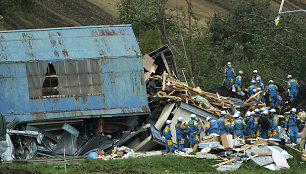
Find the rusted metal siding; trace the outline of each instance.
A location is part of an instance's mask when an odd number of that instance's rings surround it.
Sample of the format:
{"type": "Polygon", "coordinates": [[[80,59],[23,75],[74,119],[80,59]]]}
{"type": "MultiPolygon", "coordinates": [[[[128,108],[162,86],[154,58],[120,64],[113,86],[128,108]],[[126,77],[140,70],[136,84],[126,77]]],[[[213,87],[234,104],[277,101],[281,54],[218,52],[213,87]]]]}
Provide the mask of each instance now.
{"type": "Polygon", "coordinates": [[[6,116],[7,122],[17,118],[21,121],[31,121],[60,119],[83,118],[101,116],[105,117],[112,116],[137,115],[150,113],[148,105],[145,86],[144,78],[142,57],[134,34],[131,25],[118,25],[116,26],[93,26],[62,28],[8,31],[0,31],[0,113],[6,116]],[[48,97],[35,99],[31,99],[29,95],[29,87],[26,64],[30,62],[48,62],[78,60],[85,60],[87,59],[98,59],[101,65],[103,94],[98,95],[64,96],[48,97]]]}

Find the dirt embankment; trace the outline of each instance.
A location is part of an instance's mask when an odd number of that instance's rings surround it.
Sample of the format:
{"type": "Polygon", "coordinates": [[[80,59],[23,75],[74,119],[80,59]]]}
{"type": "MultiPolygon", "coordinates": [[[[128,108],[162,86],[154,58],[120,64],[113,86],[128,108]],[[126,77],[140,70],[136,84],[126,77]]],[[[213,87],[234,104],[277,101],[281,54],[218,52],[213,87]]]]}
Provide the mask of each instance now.
{"type": "Polygon", "coordinates": [[[109,25],[116,24],[116,18],[91,2],[83,0],[71,0],[67,1],[63,0],[45,0],[41,1],[36,1],[31,8],[27,9],[18,9],[15,11],[13,16],[5,16],[4,24],[0,26],[1,31],[2,30],[22,29],[39,28],[68,27],[72,26],[95,25],[109,25]]]}

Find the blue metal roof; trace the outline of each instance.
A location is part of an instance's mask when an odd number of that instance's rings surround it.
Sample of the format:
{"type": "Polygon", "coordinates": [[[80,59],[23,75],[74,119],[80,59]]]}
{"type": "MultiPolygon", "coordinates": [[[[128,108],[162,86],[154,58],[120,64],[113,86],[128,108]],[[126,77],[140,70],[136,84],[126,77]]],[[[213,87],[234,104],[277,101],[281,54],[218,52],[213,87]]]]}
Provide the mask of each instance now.
{"type": "Polygon", "coordinates": [[[7,122],[17,118],[21,121],[34,121],[60,119],[85,118],[99,116],[107,117],[112,116],[138,115],[150,113],[147,100],[144,78],[142,57],[134,34],[131,25],[117,25],[115,26],[92,26],[26,30],[4,31],[0,31],[0,113],[5,115],[7,122]],[[55,72],[51,72],[49,64],[54,65],[55,72]],[[41,88],[46,88],[48,94],[41,88]]]}

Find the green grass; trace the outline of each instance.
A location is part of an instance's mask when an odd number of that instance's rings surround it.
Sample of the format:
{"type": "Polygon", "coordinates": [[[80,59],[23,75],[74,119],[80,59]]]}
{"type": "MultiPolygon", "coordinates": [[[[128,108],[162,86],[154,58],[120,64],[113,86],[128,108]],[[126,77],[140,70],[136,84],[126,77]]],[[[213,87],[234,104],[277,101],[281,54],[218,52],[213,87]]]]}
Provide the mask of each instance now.
{"type": "MultiPolygon", "coordinates": [[[[130,159],[105,161],[97,160],[84,160],[77,164],[72,164],[67,166],[68,173],[78,174],[79,173],[139,173],[199,173],[222,173],[216,171],[216,169],[210,166],[219,162],[212,160],[179,157],[172,155],[164,155],[162,156],[156,156],[141,158],[130,159]]],[[[18,169],[29,171],[36,173],[64,173],[64,164],[12,164],[10,165],[0,165],[0,174],[3,168],[18,169]]],[[[276,173],[305,173],[306,169],[306,163],[301,160],[300,156],[297,155],[289,149],[286,150],[295,157],[295,158],[287,160],[291,168],[288,170],[284,170],[276,173]]],[[[242,165],[238,170],[231,172],[226,173],[252,173],[263,173],[267,174],[275,172],[269,170],[263,167],[258,166],[251,161],[246,162],[248,163],[242,165]]]]}

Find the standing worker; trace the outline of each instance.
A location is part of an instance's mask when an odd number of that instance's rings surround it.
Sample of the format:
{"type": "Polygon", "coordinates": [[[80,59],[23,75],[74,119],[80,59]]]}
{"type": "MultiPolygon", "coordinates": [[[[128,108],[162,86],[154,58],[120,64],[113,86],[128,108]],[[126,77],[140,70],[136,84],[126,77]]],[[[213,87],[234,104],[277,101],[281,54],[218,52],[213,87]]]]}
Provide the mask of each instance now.
{"type": "Polygon", "coordinates": [[[258,75],[258,71],[256,70],[254,70],[253,73],[252,79],[250,79],[256,81],[257,77],[258,78],[260,79],[260,83],[262,83],[261,77],[262,76],[258,75]]]}
{"type": "Polygon", "coordinates": [[[257,81],[253,80],[252,79],[251,84],[248,88],[249,95],[250,97],[254,95],[256,93],[253,93],[253,90],[256,89],[256,82],[257,81]]]}
{"type": "Polygon", "coordinates": [[[297,91],[299,87],[299,86],[298,82],[294,79],[293,79],[291,75],[286,76],[288,77],[289,81],[288,80],[288,85],[287,89],[289,93],[290,102],[292,102],[295,98],[297,95],[297,91]]]}
{"type": "Polygon", "coordinates": [[[267,92],[269,96],[270,104],[270,108],[274,108],[275,107],[275,103],[277,100],[278,91],[278,87],[275,85],[274,84],[273,80],[270,80],[269,83],[267,92]]]}
{"type": "Polygon", "coordinates": [[[246,124],[245,123],[240,114],[240,112],[237,112],[234,114],[234,118],[237,118],[233,120],[235,121],[233,121],[231,126],[232,132],[235,132],[237,138],[241,138],[241,139],[245,138],[243,136],[243,132],[246,124]]]}
{"type": "Polygon", "coordinates": [[[271,109],[271,111],[270,111],[272,114],[272,118],[270,128],[271,126],[271,135],[272,133],[271,137],[275,139],[279,139],[280,138],[279,135],[278,123],[279,121],[278,114],[277,116],[276,111],[275,109],[271,109]]]}
{"type": "Polygon", "coordinates": [[[231,86],[232,88],[233,78],[234,76],[235,78],[236,74],[234,70],[235,69],[231,67],[231,62],[227,62],[229,63],[226,65],[229,65],[225,68],[224,73],[225,78],[222,84],[222,86],[226,86],[228,82],[230,88],[231,86]]]}
{"type": "Polygon", "coordinates": [[[201,130],[199,124],[196,119],[196,115],[195,114],[191,114],[190,118],[192,119],[188,122],[189,130],[190,145],[192,148],[195,144],[199,144],[200,139],[199,136],[201,130]]]}
{"type": "Polygon", "coordinates": [[[242,88],[242,75],[243,71],[239,71],[238,75],[235,80],[235,87],[236,91],[239,96],[242,96],[242,90],[241,92],[242,88]]]}
{"type": "Polygon", "coordinates": [[[256,138],[259,136],[259,125],[260,111],[257,107],[254,111],[255,111],[254,119],[252,120],[254,120],[253,125],[252,132],[253,130],[253,136],[251,137],[256,138]]]}
{"type": "Polygon", "coordinates": [[[297,144],[297,136],[298,130],[297,132],[298,126],[301,121],[298,114],[296,114],[296,109],[294,108],[292,108],[291,112],[287,117],[285,123],[285,128],[287,133],[287,130],[290,134],[290,137],[291,143],[297,144]]]}
{"type": "Polygon", "coordinates": [[[185,121],[184,126],[185,124],[184,137],[185,141],[184,148],[189,148],[190,147],[189,140],[188,135],[189,137],[189,130],[188,121],[185,121]]]}
{"type": "MultiPolygon", "coordinates": [[[[264,91],[264,87],[265,89],[264,85],[261,80],[260,77],[257,77],[256,80],[256,85],[257,91],[264,91]]],[[[265,98],[266,97],[262,97],[261,101],[264,102],[265,102],[265,98]]],[[[263,96],[266,94],[264,92],[264,95],[263,96]]]]}
{"type": "Polygon", "coordinates": [[[220,119],[219,117],[217,124],[218,122],[219,133],[217,133],[221,136],[224,134],[229,133],[229,124],[227,120],[225,118],[226,113],[225,111],[221,111],[221,114],[220,119]]]}
{"type": "Polygon", "coordinates": [[[250,111],[246,111],[248,112],[246,113],[244,121],[245,123],[246,124],[244,133],[246,133],[243,135],[247,136],[251,136],[252,134],[252,129],[253,123],[254,121],[252,116],[251,118],[251,113],[250,111]]]}
{"type": "Polygon", "coordinates": [[[170,126],[172,122],[171,120],[167,120],[166,122],[166,126],[164,130],[163,131],[163,135],[165,138],[166,148],[166,152],[169,153],[169,152],[172,153],[174,149],[173,150],[172,136],[170,128],[170,126]]]}
{"type": "Polygon", "coordinates": [[[283,102],[282,98],[280,94],[278,94],[277,97],[277,107],[280,111],[283,106],[283,102]]]}
{"type": "Polygon", "coordinates": [[[176,136],[178,148],[179,151],[182,151],[185,145],[185,139],[184,134],[185,128],[186,128],[184,124],[182,123],[183,119],[182,117],[178,117],[177,122],[177,124],[175,126],[176,132],[176,136]]]}
{"type": "Polygon", "coordinates": [[[208,135],[214,133],[219,134],[218,121],[216,120],[211,120],[211,117],[207,117],[206,121],[207,121],[206,127],[205,130],[205,134],[208,135]]]}
{"type": "Polygon", "coordinates": [[[259,119],[259,129],[260,137],[266,139],[268,138],[267,132],[270,127],[270,124],[268,120],[268,111],[266,110],[265,109],[262,113],[260,118],[259,119]]]}

